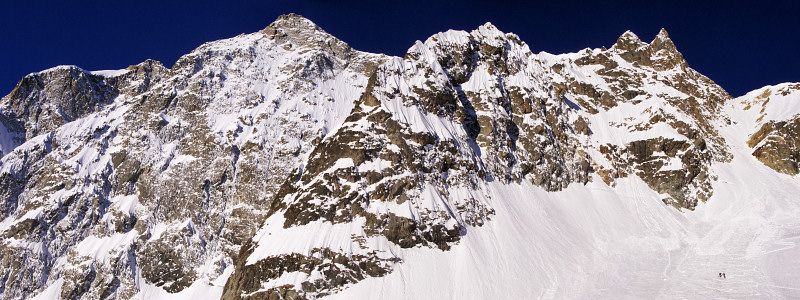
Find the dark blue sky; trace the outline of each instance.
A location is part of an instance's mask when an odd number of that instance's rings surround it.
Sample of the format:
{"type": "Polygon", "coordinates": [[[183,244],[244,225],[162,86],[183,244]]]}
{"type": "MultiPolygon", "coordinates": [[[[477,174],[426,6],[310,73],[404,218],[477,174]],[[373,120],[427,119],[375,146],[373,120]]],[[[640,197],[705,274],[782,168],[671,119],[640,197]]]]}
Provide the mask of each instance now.
{"type": "Polygon", "coordinates": [[[401,55],[417,40],[423,40],[434,33],[450,29],[471,30],[489,20],[504,32],[514,32],[530,45],[534,52],[545,51],[553,53],[573,52],[589,47],[611,46],[619,35],[629,28],[648,43],[663,26],[692,67],[714,80],[736,97],[764,85],[800,80],[800,5],[795,1],[776,2],[762,1],[734,2],[718,1],[719,5],[697,1],[669,1],[653,4],[646,1],[604,1],[594,4],[564,1],[406,1],[387,4],[382,1],[223,1],[219,3],[204,1],[182,3],[166,1],[16,1],[0,4],[0,94],[6,95],[24,74],[63,64],[74,64],[88,70],[120,69],[152,57],[170,67],[177,58],[205,42],[257,31],[267,26],[279,15],[292,12],[304,15],[332,34],[359,50],[401,55]]]}

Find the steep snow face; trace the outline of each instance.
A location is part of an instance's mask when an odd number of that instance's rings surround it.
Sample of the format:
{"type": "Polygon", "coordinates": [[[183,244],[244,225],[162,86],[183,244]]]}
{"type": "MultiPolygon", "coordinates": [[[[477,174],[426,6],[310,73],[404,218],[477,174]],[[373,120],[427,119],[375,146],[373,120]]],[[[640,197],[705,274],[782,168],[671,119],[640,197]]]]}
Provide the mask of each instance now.
{"type": "Polygon", "coordinates": [[[800,87],[800,83],[785,83],[773,86],[767,86],[750,92],[745,95],[738,98],[730,104],[733,109],[730,114],[738,113],[736,120],[746,125],[754,128],[771,121],[783,121],[795,118],[800,114],[800,87]]]}
{"type": "Polygon", "coordinates": [[[689,67],[663,29],[650,44],[627,31],[612,47],[559,55],[535,54],[519,38],[488,23],[471,32],[449,30],[413,44],[403,58],[358,52],[301,16],[286,14],[261,31],[201,45],[169,69],[152,60],[122,70],[89,72],[68,65],[28,75],[0,104],[0,236],[0,292],[6,298],[164,298],[425,298],[586,298],[600,295],[609,298],[741,297],[796,298],[795,246],[798,212],[796,170],[796,83],[764,88],[737,99],[689,67]],[[715,275],[727,272],[724,282],[715,275]]]}

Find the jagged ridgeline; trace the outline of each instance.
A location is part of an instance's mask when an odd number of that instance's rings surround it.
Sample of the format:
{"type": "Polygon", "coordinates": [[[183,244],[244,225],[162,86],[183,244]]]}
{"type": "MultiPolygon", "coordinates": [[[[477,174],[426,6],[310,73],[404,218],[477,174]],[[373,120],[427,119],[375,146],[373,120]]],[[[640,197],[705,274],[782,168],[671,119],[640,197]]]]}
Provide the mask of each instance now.
{"type": "MultiPolygon", "coordinates": [[[[531,185],[552,192],[598,180],[614,186],[620,178],[638,177],[676,210],[691,209],[714,194],[712,163],[729,161],[732,156],[714,124],[730,122],[722,107],[733,98],[711,80],[691,69],[663,29],[649,45],[628,31],[611,47],[561,55],[535,54],[514,34],[504,33],[488,23],[472,31],[446,31],[414,44],[402,58],[356,51],[300,15],[283,15],[262,31],[207,43],[180,58],[170,69],[151,59],[123,70],[89,72],[73,66],[61,66],[25,76],[0,105],[2,169],[0,176],[0,292],[6,299],[20,299],[43,293],[68,299],[129,298],[156,292],[177,293],[199,285],[222,289],[223,299],[315,298],[336,293],[369,277],[383,277],[405,262],[392,249],[421,248],[449,251],[473,228],[487,225],[496,217],[488,184],[531,185]],[[324,238],[316,238],[308,232],[325,232],[324,238]]],[[[750,141],[757,157],[780,172],[797,174],[798,148],[796,138],[797,120],[767,120],[750,141]]]]}

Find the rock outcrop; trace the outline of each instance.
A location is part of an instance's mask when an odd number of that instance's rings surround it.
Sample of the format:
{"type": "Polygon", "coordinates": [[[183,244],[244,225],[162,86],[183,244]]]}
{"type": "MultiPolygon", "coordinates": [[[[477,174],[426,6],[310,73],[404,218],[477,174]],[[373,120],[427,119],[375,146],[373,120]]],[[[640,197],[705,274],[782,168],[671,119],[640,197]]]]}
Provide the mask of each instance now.
{"type": "Polygon", "coordinates": [[[747,146],[753,149],[752,155],[767,166],[779,172],[791,175],[797,175],[800,171],[799,167],[800,161],[800,115],[792,114],[793,110],[788,108],[793,107],[800,97],[800,84],[794,83],[762,88],[737,99],[737,107],[746,113],[754,125],[747,141],[747,146]]]}

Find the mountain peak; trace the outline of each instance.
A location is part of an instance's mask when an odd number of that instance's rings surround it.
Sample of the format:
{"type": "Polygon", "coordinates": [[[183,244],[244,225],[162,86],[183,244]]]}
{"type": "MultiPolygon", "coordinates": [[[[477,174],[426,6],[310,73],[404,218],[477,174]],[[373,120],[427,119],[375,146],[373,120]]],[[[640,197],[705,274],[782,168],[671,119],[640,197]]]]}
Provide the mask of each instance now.
{"type": "Polygon", "coordinates": [[[670,38],[666,30],[662,28],[650,44],[653,50],[657,51],[660,50],[676,51],[675,45],[670,38]]]}
{"type": "Polygon", "coordinates": [[[312,21],[298,14],[291,13],[280,16],[262,31],[262,32],[274,37],[289,36],[298,36],[304,38],[308,35],[320,32],[327,36],[328,34],[312,21]]]}
{"type": "Polygon", "coordinates": [[[478,27],[478,30],[486,30],[500,32],[498,28],[490,22],[487,22],[482,25],[478,27]]]}
{"type": "Polygon", "coordinates": [[[301,15],[293,13],[290,13],[279,16],[269,27],[284,28],[302,28],[317,29],[319,28],[315,23],[301,15]]]}
{"type": "Polygon", "coordinates": [[[632,39],[638,41],[640,41],[639,37],[635,33],[630,30],[626,30],[620,37],[621,40],[623,38],[628,39],[632,39]]]}
{"type": "Polygon", "coordinates": [[[657,38],[669,38],[667,31],[666,32],[665,28],[661,28],[659,32],[656,37],[657,38]]]}
{"type": "Polygon", "coordinates": [[[476,29],[472,31],[472,35],[492,40],[501,38],[506,35],[490,22],[486,22],[486,23],[480,26],[476,29]]]}
{"type": "Polygon", "coordinates": [[[486,23],[469,33],[478,40],[493,46],[498,46],[508,41],[509,38],[516,40],[518,40],[518,37],[512,33],[505,33],[500,30],[490,22],[486,22],[486,23]]]}
{"type": "Polygon", "coordinates": [[[645,44],[643,43],[636,34],[629,30],[621,35],[617,40],[615,44],[612,48],[626,51],[635,49],[645,44]]]}
{"type": "Polygon", "coordinates": [[[275,40],[280,43],[288,42],[294,46],[319,47],[330,50],[338,56],[350,51],[350,47],[345,43],[334,36],[328,33],[312,21],[298,14],[290,13],[279,17],[261,32],[271,39],[275,40]]]}

